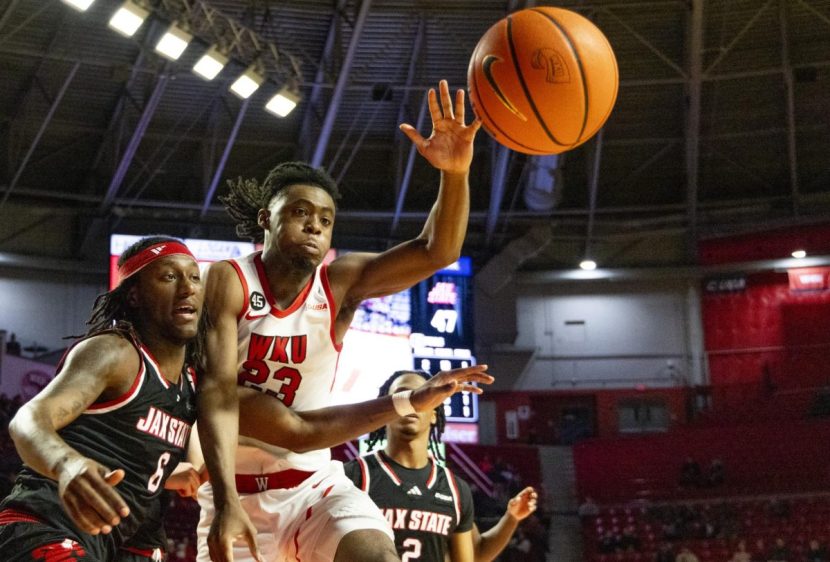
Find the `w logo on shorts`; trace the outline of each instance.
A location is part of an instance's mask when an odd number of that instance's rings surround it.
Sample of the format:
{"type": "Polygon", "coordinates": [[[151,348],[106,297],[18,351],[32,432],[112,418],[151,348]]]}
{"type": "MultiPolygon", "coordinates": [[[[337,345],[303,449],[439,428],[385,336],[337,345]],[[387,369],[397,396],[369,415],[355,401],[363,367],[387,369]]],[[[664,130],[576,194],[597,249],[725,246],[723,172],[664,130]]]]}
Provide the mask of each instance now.
{"type": "Polygon", "coordinates": [[[86,555],[85,549],[76,541],[66,538],[61,542],[49,544],[39,547],[32,551],[32,559],[35,561],[52,562],[71,562],[83,560],[86,555]]]}

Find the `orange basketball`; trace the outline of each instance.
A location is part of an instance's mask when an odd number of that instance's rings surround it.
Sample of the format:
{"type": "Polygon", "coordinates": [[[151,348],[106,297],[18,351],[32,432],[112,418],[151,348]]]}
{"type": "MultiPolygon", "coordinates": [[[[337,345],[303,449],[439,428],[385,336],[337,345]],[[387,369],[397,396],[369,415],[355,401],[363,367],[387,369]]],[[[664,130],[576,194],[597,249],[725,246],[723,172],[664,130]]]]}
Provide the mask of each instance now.
{"type": "Polygon", "coordinates": [[[538,7],[518,11],[497,22],[483,35],[473,53],[468,69],[468,89],[473,109],[487,131],[500,143],[514,150],[529,154],[555,154],[574,148],[592,137],[606,121],[616,100],[619,79],[616,58],[606,37],[591,21],[572,11],[551,7],[538,7]]]}

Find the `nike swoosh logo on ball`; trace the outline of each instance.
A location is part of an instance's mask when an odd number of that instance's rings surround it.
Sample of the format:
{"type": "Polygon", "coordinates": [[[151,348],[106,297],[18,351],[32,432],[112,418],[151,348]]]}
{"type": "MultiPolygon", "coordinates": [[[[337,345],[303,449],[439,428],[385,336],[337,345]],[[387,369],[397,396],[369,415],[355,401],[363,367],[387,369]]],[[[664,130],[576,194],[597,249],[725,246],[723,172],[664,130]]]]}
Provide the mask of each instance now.
{"type": "Polygon", "coordinates": [[[497,62],[501,62],[500,58],[491,54],[489,55],[485,55],[482,61],[482,70],[485,78],[496,95],[508,110],[523,121],[527,121],[527,119],[513,104],[502,91],[495,79],[492,73],[492,65],[497,62]]]}

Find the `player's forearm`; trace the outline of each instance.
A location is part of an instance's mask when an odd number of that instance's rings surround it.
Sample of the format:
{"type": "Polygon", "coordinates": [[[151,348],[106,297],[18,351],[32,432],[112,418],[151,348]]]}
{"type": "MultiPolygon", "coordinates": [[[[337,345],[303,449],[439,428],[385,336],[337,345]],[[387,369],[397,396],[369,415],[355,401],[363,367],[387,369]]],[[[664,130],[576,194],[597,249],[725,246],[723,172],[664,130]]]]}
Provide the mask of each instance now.
{"type": "Polygon", "coordinates": [[[426,241],[426,250],[432,261],[443,266],[450,264],[457,260],[460,254],[466,233],[469,213],[469,196],[468,173],[455,173],[441,172],[441,183],[437,200],[432,208],[420,237],[426,241]]]}
{"type": "Polygon", "coordinates": [[[48,416],[39,414],[35,408],[23,406],[9,423],[9,433],[21,458],[30,468],[47,477],[57,481],[62,467],[72,458],[78,458],[83,456],[78,451],[71,447],[62,439],[54,428],[48,416]]]}
{"type": "Polygon", "coordinates": [[[235,456],[238,443],[239,409],[235,386],[206,380],[200,389],[198,397],[198,432],[205,464],[209,473],[214,495],[214,502],[217,508],[223,504],[239,499],[235,487],[235,456]]]}
{"type": "Polygon", "coordinates": [[[263,409],[245,411],[251,413],[240,420],[240,430],[241,434],[299,453],[332,447],[358,437],[394,421],[400,417],[394,408],[391,396],[380,398],[355,404],[341,405],[303,412],[291,412],[291,419],[286,419],[286,423],[274,423],[274,420],[260,419],[269,413],[263,409]]]}
{"type": "Polygon", "coordinates": [[[518,525],[519,521],[508,512],[506,512],[496,525],[480,536],[480,539],[475,549],[475,562],[489,562],[495,559],[507,546],[518,525]]]}

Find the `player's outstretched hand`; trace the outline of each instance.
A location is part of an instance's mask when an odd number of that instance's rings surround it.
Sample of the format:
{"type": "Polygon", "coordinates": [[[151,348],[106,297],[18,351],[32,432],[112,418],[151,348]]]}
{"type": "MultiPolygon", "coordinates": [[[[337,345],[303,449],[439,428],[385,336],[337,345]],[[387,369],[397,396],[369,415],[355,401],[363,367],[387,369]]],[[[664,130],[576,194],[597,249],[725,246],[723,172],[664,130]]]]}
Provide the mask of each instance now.
{"type": "Polygon", "coordinates": [[[233,544],[236,539],[240,539],[246,542],[251,553],[258,562],[264,562],[256,541],[256,530],[239,502],[227,505],[223,510],[217,510],[209,531],[207,541],[210,559],[214,562],[233,562],[233,544]]]}
{"type": "Polygon", "coordinates": [[[123,499],[114,488],[125,476],[124,470],[120,469],[111,471],[97,462],[85,457],[78,456],[67,460],[59,469],[58,486],[59,495],[66,512],[80,529],[89,534],[96,535],[100,533],[107,534],[112,531],[112,527],[119,524],[122,517],[127,517],[131,511],[123,499]]]}
{"type": "Polygon", "coordinates": [[[527,487],[508,502],[507,510],[510,515],[520,521],[526,518],[537,509],[538,494],[533,487],[527,487]]]}
{"type": "Polygon", "coordinates": [[[419,412],[432,410],[440,405],[449,397],[458,392],[465,391],[481,394],[483,390],[472,383],[485,384],[491,384],[495,379],[486,372],[488,365],[476,365],[440,372],[428,380],[424,385],[413,391],[410,401],[414,409],[419,412]]]}
{"type": "Polygon", "coordinates": [[[470,125],[465,125],[465,94],[463,89],[457,90],[454,101],[450,94],[447,80],[439,82],[440,104],[434,88],[428,91],[428,102],[433,128],[431,135],[425,139],[411,124],[401,124],[400,129],[415,145],[419,153],[429,161],[432,166],[447,173],[467,173],[473,157],[473,142],[476,134],[482,123],[476,118],[470,125]]]}

